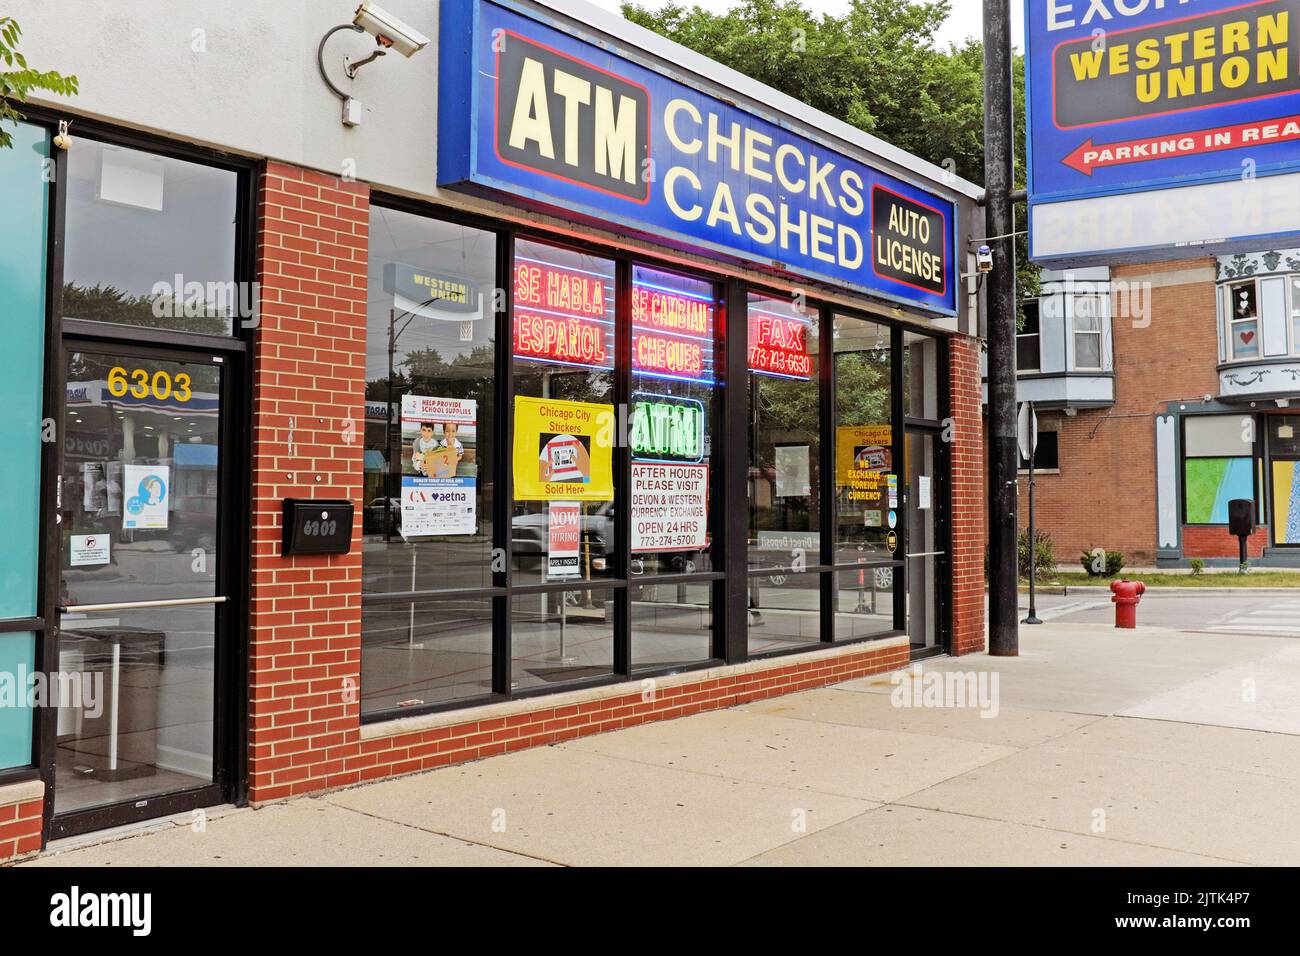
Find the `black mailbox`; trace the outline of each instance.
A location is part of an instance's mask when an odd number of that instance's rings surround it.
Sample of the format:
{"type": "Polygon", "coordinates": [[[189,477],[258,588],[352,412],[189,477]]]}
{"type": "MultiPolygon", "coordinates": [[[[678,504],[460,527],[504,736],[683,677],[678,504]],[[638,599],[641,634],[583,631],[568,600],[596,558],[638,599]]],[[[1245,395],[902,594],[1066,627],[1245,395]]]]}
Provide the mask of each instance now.
{"type": "Polygon", "coordinates": [[[1254,507],[1254,502],[1248,499],[1233,499],[1228,502],[1229,528],[1231,534],[1239,538],[1248,538],[1255,532],[1254,507]]]}
{"type": "Polygon", "coordinates": [[[350,500],[283,499],[282,526],[282,554],[286,556],[298,554],[347,554],[351,547],[354,507],[350,500]]]}

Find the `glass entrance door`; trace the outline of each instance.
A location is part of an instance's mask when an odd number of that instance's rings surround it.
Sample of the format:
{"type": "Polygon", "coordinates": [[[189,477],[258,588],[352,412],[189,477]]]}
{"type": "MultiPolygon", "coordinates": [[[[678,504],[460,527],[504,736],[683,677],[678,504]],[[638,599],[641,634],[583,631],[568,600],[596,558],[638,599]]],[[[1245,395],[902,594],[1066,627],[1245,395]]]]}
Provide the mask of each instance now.
{"type": "Polygon", "coordinates": [[[55,835],[61,835],[220,802],[225,784],[220,676],[230,644],[224,554],[228,513],[222,416],[227,374],[222,358],[71,343],[65,349],[66,398],[62,421],[63,463],[60,496],[60,583],[57,670],[61,676],[55,750],[55,835]]]}
{"type": "Polygon", "coordinates": [[[1268,418],[1268,443],[1271,466],[1273,544],[1280,547],[1300,547],[1300,415],[1275,415],[1268,418]]]}
{"type": "Polygon", "coordinates": [[[908,428],[906,435],[906,498],[907,534],[906,538],[907,628],[913,653],[937,652],[943,648],[940,635],[939,588],[947,553],[941,547],[937,517],[938,495],[937,487],[939,435],[933,431],[908,428]]]}

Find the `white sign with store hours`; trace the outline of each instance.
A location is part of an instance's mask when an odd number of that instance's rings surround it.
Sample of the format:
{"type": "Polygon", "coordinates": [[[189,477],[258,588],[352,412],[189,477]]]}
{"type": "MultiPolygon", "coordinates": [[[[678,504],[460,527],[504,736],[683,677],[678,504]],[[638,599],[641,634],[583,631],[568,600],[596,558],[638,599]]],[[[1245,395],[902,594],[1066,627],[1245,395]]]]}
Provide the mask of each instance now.
{"type": "Polygon", "coordinates": [[[632,551],[636,553],[703,550],[708,545],[708,466],[699,464],[677,464],[633,462],[632,467],[632,503],[630,511],[632,526],[632,551]]]}

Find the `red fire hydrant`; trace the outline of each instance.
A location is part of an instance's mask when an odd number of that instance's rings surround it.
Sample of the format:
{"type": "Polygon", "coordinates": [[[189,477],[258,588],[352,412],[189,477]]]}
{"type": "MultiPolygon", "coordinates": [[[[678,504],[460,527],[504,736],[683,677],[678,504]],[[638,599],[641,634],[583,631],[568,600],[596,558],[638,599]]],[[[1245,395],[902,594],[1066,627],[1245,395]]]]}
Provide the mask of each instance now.
{"type": "Polygon", "coordinates": [[[1112,582],[1111,589],[1113,595],[1112,600],[1116,607],[1116,628],[1123,629],[1136,629],[1136,610],[1146,589],[1144,583],[1136,581],[1120,580],[1112,582]]]}

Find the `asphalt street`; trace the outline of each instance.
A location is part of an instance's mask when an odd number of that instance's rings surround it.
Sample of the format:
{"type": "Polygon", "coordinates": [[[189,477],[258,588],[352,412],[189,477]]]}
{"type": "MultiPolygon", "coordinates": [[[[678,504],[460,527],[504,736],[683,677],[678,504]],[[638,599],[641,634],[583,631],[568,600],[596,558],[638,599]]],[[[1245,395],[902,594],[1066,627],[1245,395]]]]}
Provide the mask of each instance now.
{"type": "MultiPolygon", "coordinates": [[[[1228,593],[1202,593],[1189,589],[1166,589],[1150,591],[1144,596],[1138,609],[1138,624],[1205,633],[1300,638],[1300,587],[1293,594],[1263,589],[1242,589],[1228,593]]],[[[1072,588],[1067,594],[1040,593],[1037,597],[1038,617],[1046,622],[1100,624],[1114,621],[1114,610],[1109,593],[1072,588]]],[[[1020,601],[1022,612],[1028,610],[1028,594],[1022,594],[1020,601]]]]}

